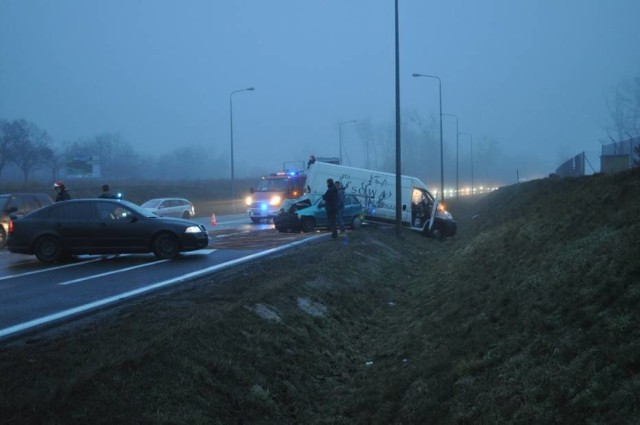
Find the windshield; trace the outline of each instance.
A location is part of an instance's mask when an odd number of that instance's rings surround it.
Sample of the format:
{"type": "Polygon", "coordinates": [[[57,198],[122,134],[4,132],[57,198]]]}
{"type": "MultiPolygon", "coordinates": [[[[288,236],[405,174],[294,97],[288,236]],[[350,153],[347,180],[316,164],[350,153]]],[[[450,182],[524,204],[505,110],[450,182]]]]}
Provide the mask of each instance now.
{"type": "Polygon", "coordinates": [[[288,187],[289,179],[265,179],[260,182],[256,190],[261,192],[274,191],[282,192],[287,191],[288,187]]]}
{"type": "Polygon", "coordinates": [[[152,199],[148,201],[147,201],[141,205],[144,208],[156,208],[161,202],[161,200],[159,199],[152,199]]]}

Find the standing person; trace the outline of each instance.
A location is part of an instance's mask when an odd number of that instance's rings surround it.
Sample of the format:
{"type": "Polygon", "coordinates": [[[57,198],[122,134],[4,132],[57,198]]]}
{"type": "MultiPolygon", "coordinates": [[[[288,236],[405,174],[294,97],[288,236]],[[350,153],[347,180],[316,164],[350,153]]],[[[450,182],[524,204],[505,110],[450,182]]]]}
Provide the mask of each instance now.
{"type": "Polygon", "coordinates": [[[97,197],[100,198],[115,199],[117,198],[115,195],[111,194],[109,185],[108,184],[104,184],[102,187],[102,194],[97,197]]]}
{"type": "Polygon", "coordinates": [[[55,200],[55,202],[65,201],[71,199],[69,192],[65,185],[62,181],[56,181],[54,184],[54,189],[57,193],[55,200]]]}
{"type": "Polygon", "coordinates": [[[337,204],[338,192],[333,180],[330,177],[327,181],[327,190],[322,197],[325,202],[325,205],[327,216],[328,227],[332,234],[332,238],[336,239],[338,235],[337,233],[336,224],[337,204]]]}
{"type": "Polygon", "coordinates": [[[307,165],[307,169],[309,169],[311,165],[315,163],[316,159],[314,155],[310,155],[307,165]]]}
{"type": "Polygon", "coordinates": [[[343,217],[345,205],[345,197],[344,188],[340,181],[336,181],[335,184],[337,191],[337,225],[342,235],[345,231],[344,221],[343,217]]]}

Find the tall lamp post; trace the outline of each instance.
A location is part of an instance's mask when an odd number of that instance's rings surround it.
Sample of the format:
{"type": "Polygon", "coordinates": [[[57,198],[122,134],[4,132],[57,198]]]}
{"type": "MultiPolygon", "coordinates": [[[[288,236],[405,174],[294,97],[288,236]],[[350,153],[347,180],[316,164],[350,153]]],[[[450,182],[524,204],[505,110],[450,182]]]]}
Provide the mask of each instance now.
{"type": "Polygon", "coordinates": [[[340,164],[343,165],[343,160],[342,151],[343,153],[342,144],[342,126],[345,124],[351,123],[355,123],[358,121],[356,120],[351,120],[349,121],[345,121],[340,123],[339,126],[339,154],[340,164]]]}
{"type": "Polygon", "coordinates": [[[254,87],[250,87],[248,88],[232,91],[229,97],[230,109],[230,153],[231,183],[231,188],[232,190],[231,197],[234,213],[235,211],[235,186],[234,163],[234,150],[233,127],[233,105],[232,100],[234,94],[245,91],[254,91],[254,87]]]}
{"type": "Polygon", "coordinates": [[[453,114],[444,114],[442,115],[447,116],[454,117],[456,120],[456,199],[458,198],[459,188],[459,154],[458,156],[459,150],[459,134],[458,125],[459,123],[457,115],[453,114]]]}
{"type": "Polygon", "coordinates": [[[439,84],[439,104],[440,126],[440,149],[441,185],[441,199],[445,200],[444,199],[444,172],[443,149],[443,143],[442,112],[442,88],[441,79],[437,76],[415,73],[414,72],[413,77],[423,77],[437,79],[439,84]]]}
{"type": "Polygon", "coordinates": [[[461,132],[458,134],[466,135],[470,136],[470,149],[471,169],[471,195],[473,195],[474,181],[473,157],[473,138],[472,134],[468,133],[461,132]]]}

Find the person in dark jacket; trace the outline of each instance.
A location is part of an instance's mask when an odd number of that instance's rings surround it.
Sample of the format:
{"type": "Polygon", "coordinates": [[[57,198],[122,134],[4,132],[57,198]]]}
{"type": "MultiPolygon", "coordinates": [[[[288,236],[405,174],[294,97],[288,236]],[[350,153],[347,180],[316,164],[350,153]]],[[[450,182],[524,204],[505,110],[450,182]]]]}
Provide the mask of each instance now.
{"type": "Polygon", "coordinates": [[[345,232],[344,220],[343,217],[345,206],[345,199],[344,186],[338,181],[334,183],[336,187],[337,191],[337,226],[341,234],[345,232]]]}
{"type": "Polygon", "coordinates": [[[56,181],[54,184],[54,189],[57,193],[55,200],[55,202],[66,201],[64,200],[68,200],[72,199],[65,185],[62,181],[56,181]]]}
{"type": "Polygon", "coordinates": [[[338,206],[338,192],[333,180],[330,177],[327,181],[327,190],[322,197],[325,202],[325,207],[327,215],[327,221],[328,227],[332,234],[332,238],[337,238],[336,219],[337,210],[338,206]]]}
{"type": "Polygon", "coordinates": [[[98,198],[117,199],[117,196],[112,194],[111,194],[109,185],[108,184],[104,184],[102,187],[102,194],[98,196],[98,198]]]}

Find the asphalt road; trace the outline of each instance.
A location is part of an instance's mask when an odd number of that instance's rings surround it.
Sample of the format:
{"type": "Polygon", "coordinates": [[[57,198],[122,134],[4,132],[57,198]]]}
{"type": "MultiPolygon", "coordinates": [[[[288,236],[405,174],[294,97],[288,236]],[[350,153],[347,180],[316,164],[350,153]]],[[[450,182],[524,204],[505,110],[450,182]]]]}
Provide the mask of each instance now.
{"type": "Polygon", "coordinates": [[[176,285],[286,249],[290,249],[322,236],[327,233],[293,234],[283,234],[276,231],[271,224],[251,224],[245,213],[218,217],[216,226],[211,226],[210,217],[193,219],[206,225],[210,234],[210,243],[206,249],[184,253],[176,260],[157,260],[153,254],[143,254],[108,256],[79,256],[69,263],[49,265],[40,262],[33,256],[10,253],[6,250],[0,250],[0,341],[15,338],[25,333],[85,314],[99,308],[104,308],[134,297],[138,297],[171,285],[176,285]]]}

